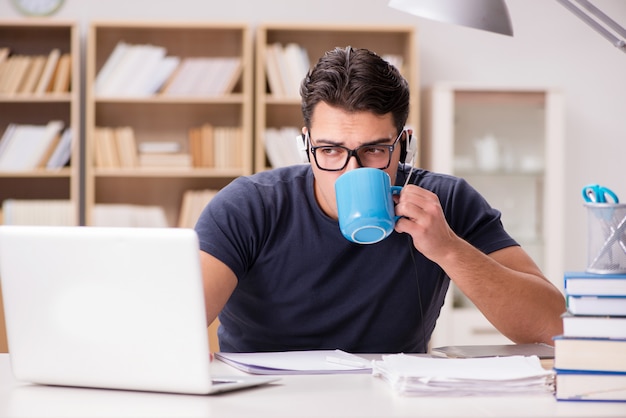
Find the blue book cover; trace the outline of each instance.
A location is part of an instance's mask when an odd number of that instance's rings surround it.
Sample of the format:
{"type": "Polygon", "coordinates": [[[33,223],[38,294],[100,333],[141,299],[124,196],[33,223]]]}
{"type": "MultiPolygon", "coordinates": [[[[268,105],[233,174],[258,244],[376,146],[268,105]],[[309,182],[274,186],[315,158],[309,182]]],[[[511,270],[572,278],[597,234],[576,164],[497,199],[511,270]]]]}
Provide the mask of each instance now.
{"type": "Polygon", "coordinates": [[[592,295],[586,295],[580,296],[567,294],[567,309],[571,314],[578,315],[612,316],[626,316],[626,296],[606,296],[602,295],[598,296],[592,295]]]}
{"type": "Polygon", "coordinates": [[[579,271],[569,271],[564,273],[564,286],[566,295],[574,295],[581,296],[585,295],[608,296],[626,296],[626,274],[597,274],[579,271]]]}

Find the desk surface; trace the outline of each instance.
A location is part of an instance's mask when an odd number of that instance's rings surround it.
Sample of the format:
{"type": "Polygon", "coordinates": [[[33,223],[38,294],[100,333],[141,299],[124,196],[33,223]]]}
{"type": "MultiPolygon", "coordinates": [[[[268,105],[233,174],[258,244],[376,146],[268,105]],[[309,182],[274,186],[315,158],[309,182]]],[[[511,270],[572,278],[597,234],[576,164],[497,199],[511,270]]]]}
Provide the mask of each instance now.
{"type": "MultiPolygon", "coordinates": [[[[279,382],[267,386],[210,396],[183,395],[42,386],[28,384],[16,381],[12,376],[8,354],[0,354],[0,417],[48,417],[52,416],[75,417],[105,416],[178,417],[212,416],[297,417],[392,417],[396,416],[465,417],[626,417],[626,403],[603,403],[557,402],[551,395],[531,396],[483,397],[404,397],[393,393],[385,382],[368,374],[334,375],[283,376],[279,382]]],[[[234,375],[242,373],[216,360],[212,366],[216,375],[234,375]]]]}

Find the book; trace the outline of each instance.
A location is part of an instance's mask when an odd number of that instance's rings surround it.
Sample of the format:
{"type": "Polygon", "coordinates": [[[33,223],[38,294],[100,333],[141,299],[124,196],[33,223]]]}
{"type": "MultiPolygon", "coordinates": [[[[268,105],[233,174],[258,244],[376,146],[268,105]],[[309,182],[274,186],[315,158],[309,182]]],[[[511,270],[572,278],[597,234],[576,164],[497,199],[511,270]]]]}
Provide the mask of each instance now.
{"type": "Polygon", "coordinates": [[[10,53],[10,48],[8,47],[0,47],[0,64],[1,64],[6,61],[10,53]]]}
{"type": "Polygon", "coordinates": [[[183,194],[180,211],[178,219],[178,227],[183,228],[193,228],[195,225],[201,213],[213,197],[217,194],[218,190],[207,189],[205,190],[186,190],[183,194]]]}
{"type": "Polygon", "coordinates": [[[95,142],[94,151],[95,163],[98,168],[116,168],[120,167],[119,154],[118,155],[117,145],[115,137],[115,132],[114,128],[108,127],[97,127],[95,130],[95,142]]]}
{"type": "Polygon", "coordinates": [[[151,78],[148,81],[145,86],[145,93],[149,95],[159,93],[165,84],[166,84],[180,64],[180,58],[176,56],[167,56],[162,59],[151,78]]]}
{"type": "Polygon", "coordinates": [[[138,144],[138,151],[141,153],[177,153],[183,151],[180,143],[176,141],[143,141],[138,144]]]}
{"type": "Polygon", "coordinates": [[[72,142],[72,132],[71,128],[66,128],[61,136],[61,138],[52,154],[48,160],[46,164],[46,168],[51,170],[55,169],[59,169],[65,166],[69,163],[71,158],[72,142]]]}
{"type": "Polygon", "coordinates": [[[626,296],[583,296],[567,295],[567,308],[570,313],[575,315],[616,316],[626,316],[626,296]]]}
{"type": "Polygon", "coordinates": [[[626,339],[626,317],[610,316],[588,316],[574,315],[567,312],[562,315],[563,329],[563,336],[568,337],[610,338],[617,339],[626,339]]]}
{"type": "Polygon", "coordinates": [[[4,218],[3,222],[8,225],[62,225],[71,226],[77,224],[76,213],[74,206],[70,200],[58,199],[27,199],[23,200],[19,199],[5,199],[2,203],[2,209],[4,214],[4,218]]]}
{"type": "Polygon", "coordinates": [[[31,62],[31,58],[23,55],[14,55],[9,58],[9,67],[8,74],[5,75],[7,78],[5,82],[3,93],[12,94],[18,93],[21,85],[23,81],[27,76],[31,62]]]}
{"type": "Polygon", "coordinates": [[[564,288],[567,295],[586,296],[584,295],[607,296],[626,296],[626,274],[597,274],[585,272],[576,272],[570,271],[564,273],[564,288]]]}
{"type": "Polygon", "coordinates": [[[616,372],[589,372],[570,370],[562,370],[556,369],[556,390],[555,395],[557,400],[562,401],[621,401],[626,402],[626,373],[616,372]]]}
{"type": "Polygon", "coordinates": [[[93,226],[141,227],[169,227],[164,208],[154,205],[112,204],[97,203],[93,209],[93,226]]]}
{"type": "Polygon", "coordinates": [[[200,159],[202,167],[214,167],[215,163],[215,130],[212,124],[206,123],[201,126],[200,131],[200,149],[201,155],[200,159]]]}
{"type": "Polygon", "coordinates": [[[59,48],[54,48],[49,53],[45,63],[44,68],[36,86],[34,93],[39,95],[44,94],[49,91],[58,62],[61,56],[61,52],[59,48]]]}
{"type": "Polygon", "coordinates": [[[42,74],[46,62],[47,56],[42,55],[32,57],[32,62],[27,74],[24,80],[19,89],[19,93],[25,94],[29,94],[33,93],[38,82],[42,74]]]}
{"type": "Polygon", "coordinates": [[[306,76],[309,70],[310,64],[306,50],[303,47],[296,43],[291,42],[286,44],[283,49],[285,60],[287,66],[288,80],[287,94],[292,97],[299,97],[300,87],[301,82],[306,76]]]}
{"type": "Polygon", "coordinates": [[[3,158],[5,151],[9,146],[9,144],[12,140],[13,135],[18,125],[14,123],[10,123],[6,128],[3,134],[0,138],[0,165],[3,158]]]}
{"type": "Polygon", "coordinates": [[[95,80],[94,89],[96,95],[102,95],[106,90],[107,84],[111,78],[116,67],[130,48],[131,47],[127,42],[120,41],[115,46],[103,65],[98,72],[95,80]]]}
{"type": "Polygon", "coordinates": [[[300,135],[300,130],[296,127],[282,127],[280,128],[268,127],[264,132],[263,140],[268,160],[272,167],[276,168],[286,166],[302,163],[301,154],[299,147],[301,143],[298,138],[300,135]]]}
{"type": "Polygon", "coordinates": [[[0,170],[7,171],[19,171],[32,170],[40,166],[41,161],[49,150],[52,143],[56,140],[64,125],[63,121],[51,121],[46,125],[40,125],[18,124],[12,127],[11,135],[6,146],[2,146],[2,152],[0,155],[0,170]]]}
{"type": "Polygon", "coordinates": [[[138,156],[136,142],[133,127],[119,127],[114,130],[114,134],[116,145],[116,150],[118,153],[118,158],[120,163],[120,167],[127,168],[133,168],[138,166],[138,156]]]}
{"type": "Polygon", "coordinates": [[[64,93],[70,91],[71,73],[71,56],[69,53],[65,53],[60,56],[52,81],[51,91],[55,93],[64,93]]]}
{"type": "Polygon", "coordinates": [[[161,93],[167,96],[188,96],[197,97],[202,96],[213,97],[230,93],[238,81],[242,71],[242,63],[240,57],[188,57],[183,59],[179,67],[174,73],[171,80],[169,80],[163,88],[161,93]]]}
{"type": "Polygon", "coordinates": [[[134,96],[139,97],[153,94],[152,80],[156,73],[158,68],[166,55],[166,48],[149,44],[135,45],[132,49],[137,56],[138,65],[135,66],[125,79],[122,87],[115,93],[120,96],[124,96],[129,97],[134,96]]]}
{"type": "Polygon", "coordinates": [[[276,42],[267,47],[272,49],[273,55],[272,55],[276,62],[276,68],[277,68],[281,83],[281,90],[285,97],[293,97],[294,92],[293,87],[290,82],[290,75],[284,48],[281,44],[276,42]]]}
{"type": "Polygon", "coordinates": [[[240,79],[243,72],[243,64],[240,58],[236,57],[230,57],[226,59],[225,66],[224,77],[221,83],[219,91],[223,94],[232,93],[237,85],[240,79]]]}
{"type": "Polygon", "coordinates": [[[204,67],[206,59],[198,57],[187,57],[181,60],[180,64],[166,84],[162,89],[161,94],[166,95],[182,96],[193,90],[194,86],[197,85],[206,70],[204,67]]]}
{"type": "Polygon", "coordinates": [[[238,127],[216,127],[214,130],[213,146],[214,150],[214,168],[236,168],[242,166],[242,160],[241,156],[242,152],[242,148],[241,129],[238,127]]]}
{"type": "Polygon", "coordinates": [[[39,169],[46,168],[47,163],[57,147],[61,139],[62,133],[62,127],[60,127],[45,149],[35,167],[39,169]]]}
{"type": "Polygon", "coordinates": [[[566,370],[602,371],[613,372],[626,372],[626,339],[590,338],[581,338],[565,337],[561,335],[554,338],[555,345],[554,349],[555,353],[554,368],[566,370]]]}
{"type": "Polygon", "coordinates": [[[268,87],[271,94],[276,97],[285,97],[285,91],[282,82],[281,74],[279,66],[279,61],[276,55],[281,47],[279,43],[268,44],[265,50],[265,64],[268,87]]]}
{"type": "Polygon", "coordinates": [[[105,80],[99,83],[96,79],[97,95],[104,97],[121,96],[127,96],[126,92],[130,85],[129,80],[138,72],[141,67],[143,58],[145,59],[141,45],[127,45],[119,57],[114,57],[116,60],[111,68],[109,73],[105,80]]]}

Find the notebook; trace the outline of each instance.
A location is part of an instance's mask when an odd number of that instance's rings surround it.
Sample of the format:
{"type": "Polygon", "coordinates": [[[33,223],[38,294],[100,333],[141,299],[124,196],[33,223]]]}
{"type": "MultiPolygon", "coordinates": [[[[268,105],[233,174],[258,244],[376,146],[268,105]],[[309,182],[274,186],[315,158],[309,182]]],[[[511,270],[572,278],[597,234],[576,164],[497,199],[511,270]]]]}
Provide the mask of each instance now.
{"type": "Polygon", "coordinates": [[[0,277],[3,294],[10,361],[16,379],[40,384],[195,394],[207,394],[265,384],[277,379],[263,376],[243,376],[221,377],[211,375],[209,347],[197,236],[192,229],[157,228],[0,226],[0,277]]]}

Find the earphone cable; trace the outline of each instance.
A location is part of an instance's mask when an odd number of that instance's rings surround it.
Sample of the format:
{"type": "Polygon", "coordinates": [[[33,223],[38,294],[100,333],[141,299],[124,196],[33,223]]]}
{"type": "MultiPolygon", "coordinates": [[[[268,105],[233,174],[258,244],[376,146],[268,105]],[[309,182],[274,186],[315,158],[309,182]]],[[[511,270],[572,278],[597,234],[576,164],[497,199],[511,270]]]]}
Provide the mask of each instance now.
{"type": "Polygon", "coordinates": [[[425,330],[425,326],[423,306],[422,302],[420,285],[419,282],[419,276],[416,259],[415,258],[415,249],[412,243],[412,239],[410,235],[407,235],[409,247],[409,250],[414,269],[417,288],[418,303],[419,305],[422,336],[424,347],[424,353],[428,352],[425,330]]]}

